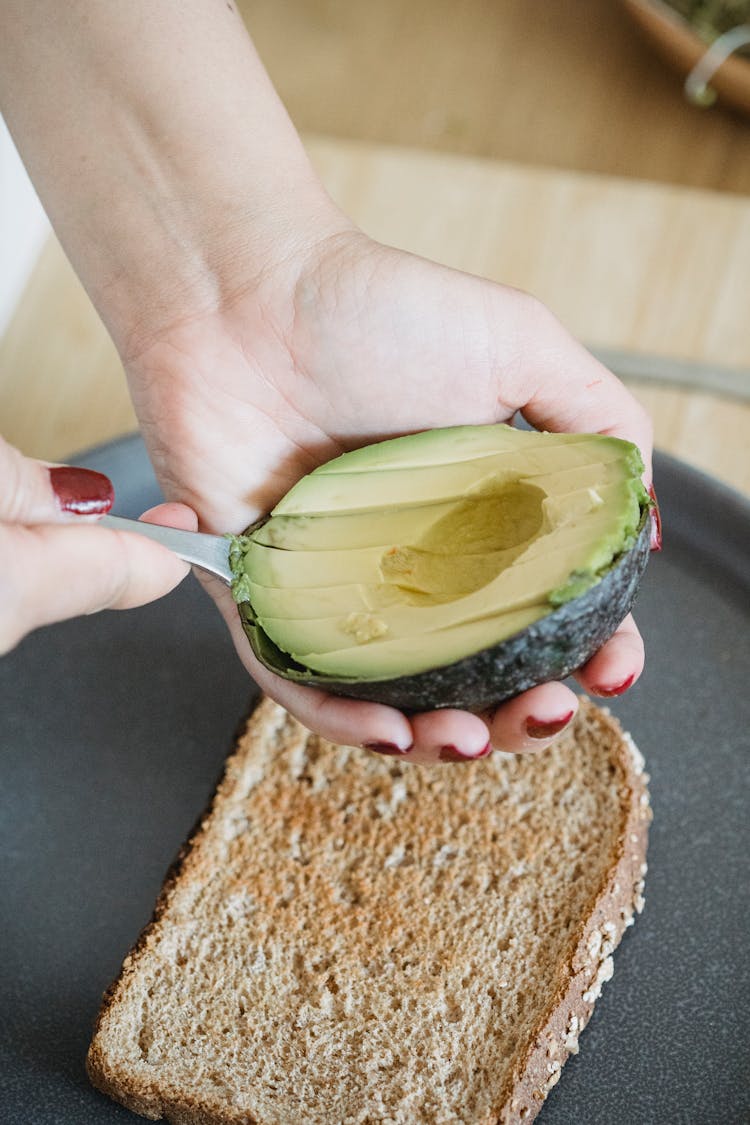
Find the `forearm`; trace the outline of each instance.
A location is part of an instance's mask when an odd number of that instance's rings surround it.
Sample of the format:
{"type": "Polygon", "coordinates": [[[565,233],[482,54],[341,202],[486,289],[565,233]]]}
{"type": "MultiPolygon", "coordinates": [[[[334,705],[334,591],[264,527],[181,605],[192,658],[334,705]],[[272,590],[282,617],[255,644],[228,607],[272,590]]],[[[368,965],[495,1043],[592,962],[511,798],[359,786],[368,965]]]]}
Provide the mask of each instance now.
{"type": "Polygon", "coordinates": [[[137,350],[156,331],[185,316],[216,307],[230,290],[251,284],[270,263],[293,253],[307,225],[326,227],[335,214],[317,180],[294,129],[259,60],[232,3],[225,0],[129,0],[125,5],[92,0],[34,0],[6,0],[0,23],[0,104],[37,188],[67,252],[122,351],[137,350]]]}

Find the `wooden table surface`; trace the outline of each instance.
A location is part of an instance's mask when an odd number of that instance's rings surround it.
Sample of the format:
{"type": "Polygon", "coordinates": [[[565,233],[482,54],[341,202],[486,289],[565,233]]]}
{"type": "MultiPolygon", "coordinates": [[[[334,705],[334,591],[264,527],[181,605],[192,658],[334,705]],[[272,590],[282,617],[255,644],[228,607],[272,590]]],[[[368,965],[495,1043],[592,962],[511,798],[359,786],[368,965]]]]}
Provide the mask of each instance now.
{"type": "MultiPolygon", "coordinates": [[[[721,109],[704,113],[685,104],[678,80],[652,55],[616,0],[549,0],[531,5],[527,0],[391,0],[288,0],[281,19],[277,0],[240,0],[239,4],[267,67],[333,194],[364,228],[379,238],[448,263],[524,287],[546,300],[577,336],[599,345],[750,370],[750,122],[721,109]]],[[[55,241],[47,246],[0,348],[0,432],[31,454],[55,460],[135,427],[118,358],[55,241]]],[[[650,379],[648,364],[633,389],[655,415],[657,444],[750,492],[750,407],[739,399],[665,387],[650,379]]],[[[750,375],[735,384],[750,391],[750,375]]]]}
{"type": "Polygon", "coordinates": [[[750,194],[750,120],[720,108],[700,110],[684,101],[681,79],[667,68],[643,39],[618,0],[376,0],[237,0],[262,57],[297,126],[306,132],[486,157],[750,194]]]}
{"type": "MultiPolygon", "coordinates": [[[[750,371],[750,202],[732,195],[323,138],[308,138],[308,147],[329,190],[366,231],[383,240],[461,268],[520,286],[539,295],[588,344],[693,360],[750,371]]],[[[55,240],[49,242],[0,347],[0,432],[28,454],[62,461],[78,450],[136,428],[117,354],[55,240]]],[[[644,378],[631,387],[654,414],[658,445],[750,493],[750,405],[738,398],[666,387],[651,379],[647,363],[644,378]]],[[[750,394],[750,375],[737,383],[750,394]]]]}

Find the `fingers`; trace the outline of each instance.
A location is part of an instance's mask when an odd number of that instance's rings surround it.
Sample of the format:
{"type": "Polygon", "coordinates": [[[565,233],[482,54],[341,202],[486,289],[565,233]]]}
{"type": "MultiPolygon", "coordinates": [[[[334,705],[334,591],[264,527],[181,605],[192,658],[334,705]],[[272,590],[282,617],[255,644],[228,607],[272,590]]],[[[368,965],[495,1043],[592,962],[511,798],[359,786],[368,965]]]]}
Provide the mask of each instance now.
{"type": "Polygon", "coordinates": [[[507,374],[508,388],[503,385],[502,398],[507,399],[509,390],[515,408],[521,409],[527,420],[538,429],[562,432],[600,433],[629,440],[639,446],[645,465],[644,481],[649,486],[652,478],[653,427],[649,415],[621,382],[573,338],[545,306],[525,294],[519,294],[519,313],[515,322],[516,358],[508,372],[503,372],[504,383],[507,374]]]}
{"type": "Polygon", "coordinates": [[[264,668],[253,655],[229,591],[214,579],[202,579],[218,603],[230,629],[238,653],[261,690],[283,706],[310,730],[333,742],[355,746],[411,763],[467,762],[483,758],[495,748],[518,754],[543,750],[573,718],[578,708],[578,700],[570,689],[559,683],[546,684],[529,691],[489,713],[481,715],[450,709],[440,710],[407,716],[395,709],[384,705],[340,698],[284,680],[264,668]]]}
{"type": "Polygon", "coordinates": [[[408,756],[409,760],[425,764],[439,762],[466,762],[487,756],[491,751],[490,738],[486,723],[480,717],[467,712],[450,709],[443,709],[414,715],[410,718],[414,742],[412,751],[408,756]]]}
{"type": "Polygon", "coordinates": [[[413,736],[408,719],[396,709],[379,704],[336,697],[318,689],[305,687],[283,680],[260,666],[251,673],[263,691],[282,705],[305,726],[331,742],[360,747],[387,755],[412,760],[413,736]]]}
{"type": "Polygon", "coordinates": [[[262,691],[284,707],[309,729],[332,742],[359,747],[377,753],[416,763],[471,760],[489,753],[487,725],[480,718],[467,712],[443,710],[408,717],[398,710],[385,705],[337,697],[318,689],[305,687],[283,679],[267,670],[255,657],[242,627],[237,609],[227,588],[214,579],[200,576],[201,580],[217,602],[227,623],[239,656],[262,691]]]}
{"type": "Polygon", "coordinates": [[[253,678],[262,691],[284,707],[309,729],[331,741],[345,745],[361,746],[366,742],[392,748],[396,753],[411,748],[413,741],[411,726],[407,718],[398,710],[383,705],[338,698],[317,689],[305,687],[283,679],[268,671],[255,657],[242,627],[237,608],[228,589],[219,581],[203,575],[198,576],[217,603],[228,626],[238,654],[253,678]]]}
{"type": "Polygon", "coordinates": [[[174,502],[168,502],[153,507],[142,514],[139,518],[143,522],[195,532],[198,528],[198,518],[196,513],[185,504],[174,502]]]}
{"type": "Polygon", "coordinates": [[[34,524],[58,522],[69,517],[99,516],[110,510],[114,497],[112,485],[106,476],[88,469],[70,466],[50,466],[22,455],[17,449],[0,439],[0,479],[2,486],[0,493],[0,521],[11,524],[34,524]]]}
{"type": "Polygon", "coordinates": [[[577,679],[584,689],[594,695],[605,697],[611,697],[623,694],[641,675],[645,662],[644,643],[631,614],[627,616],[613,635],[576,674],[577,679]]]}
{"type": "Polygon", "coordinates": [[[46,524],[32,527],[0,524],[0,653],[6,653],[27,633],[36,627],[106,608],[127,608],[147,603],[169,592],[188,573],[189,567],[160,545],[134,534],[116,532],[85,523],[75,526],[46,524]]]}
{"type": "Polygon", "coordinates": [[[495,709],[484,716],[487,723],[493,748],[513,753],[530,753],[545,749],[562,730],[569,725],[578,709],[578,700],[574,693],[562,683],[552,682],[531,689],[495,709]]]}
{"type": "Polygon", "coordinates": [[[381,704],[358,701],[337,697],[318,689],[305,687],[280,678],[263,667],[253,654],[229,591],[217,581],[201,576],[201,580],[215,599],[228,625],[239,656],[262,691],[283,706],[310,730],[333,742],[360,747],[383,755],[397,757],[405,761],[422,763],[475,758],[489,752],[487,727],[479,717],[465,712],[449,710],[425,713],[408,717],[397,709],[381,704]]]}
{"type": "MultiPolygon", "coordinates": [[[[6,653],[33,628],[104,608],[124,608],[144,604],[169,592],[188,572],[188,567],[165,549],[139,536],[91,526],[89,521],[109,511],[114,499],[112,484],[103,474],[75,466],[51,466],[24,456],[0,438],[0,618],[0,653],[6,653]]],[[[151,521],[194,530],[198,517],[182,504],[161,505],[145,515],[151,521]]]]}

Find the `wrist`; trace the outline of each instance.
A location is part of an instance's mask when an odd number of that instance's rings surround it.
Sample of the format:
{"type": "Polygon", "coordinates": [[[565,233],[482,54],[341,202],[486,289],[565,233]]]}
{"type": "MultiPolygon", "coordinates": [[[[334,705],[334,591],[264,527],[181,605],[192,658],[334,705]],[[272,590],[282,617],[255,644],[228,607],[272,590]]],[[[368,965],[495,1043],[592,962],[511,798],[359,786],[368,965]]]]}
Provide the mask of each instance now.
{"type": "Polygon", "coordinates": [[[234,6],[207,0],[130,1],[123,5],[103,5],[95,0],[77,0],[73,7],[43,0],[31,5],[11,0],[0,40],[0,99],[7,119],[65,250],[125,358],[177,320],[220,306],[235,289],[252,286],[264,272],[296,254],[312,233],[334,229],[341,221],[313,171],[291,121],[264,70],[234,6]],[[45,81],[38,82],[38,57],[44,57],[45,81]]]}
{"type": "Polygon", "coordinates": [[[276,190],[259,193],[222,190],[222,185],[210,189],[202,199],[190,201],[196,222],[188,215],[180,215],[180,237],[139,249],[137,274],[124,272],[92,296],[126,364],[157,340],[168,336],[175,325],[222,312],[239,298],[263,300],[263,293],[291,292],[306,263],[315,258],[317,246],[353,228],[351,221],[335,206],[303,155],[304,162],[284,168],[276,181],[276,190]]]}

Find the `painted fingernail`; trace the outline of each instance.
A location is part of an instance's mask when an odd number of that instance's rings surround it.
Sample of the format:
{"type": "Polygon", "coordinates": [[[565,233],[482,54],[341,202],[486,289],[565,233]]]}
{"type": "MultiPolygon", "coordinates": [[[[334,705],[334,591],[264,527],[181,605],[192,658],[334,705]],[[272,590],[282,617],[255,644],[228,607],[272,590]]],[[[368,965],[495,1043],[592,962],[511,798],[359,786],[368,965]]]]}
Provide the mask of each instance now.
{"type": "Polygon", "coordinates": [[[632,674],[619,684],[612,686],[603,687],[601,686],[592,688],[592,692],[598,696],[609,697],[615,697],[625,693],[635,680],[635,674],[632,674]]]}
{"type": "Polygon", "coordinates": [[[78,515],[102,515],[110,511],[114,501],[114,488],[108,477],[96,471],[72,466],[58,466],[49,469],[50,481],[59,506],[62,511],[78,515]]]}
{"type": "Polygon", "coordinates": [[[527,718],[525,725],[526,732],[528,736],[534,739],[546,739],[551,738],[562,731],[568,724],[576,711],[572,710],[564,716],[556,720],[550,721],[546,721],[538,720],[533,717],[527,718]]]}
{"type": "Polygon", "coordinates": [[[398,756],[406,754],[412,749],[411,745],[403,749],[392,743],[384,742],[363,742],[363,748],[382,755],[393,756],[398,756]]]}
{"type": "Polygon", "coordinates": [[[450,761],[454,762],[461,761],[475,761],[485,757],[493,750],[489,741],[478,753],[470,754],[462,751],[454,745],[450,744],[442,746],[438,754],[438,760],[446,762],[450,761]]]}
{"type": "Polygon", "coordinates": [[[652,501],[653,505],[650,510],[651,527],[650,550],[659,552],[662,548],[662,525],[660,511],[656,495],[653,484],[652,484],[649,490],[649,495],[652,501]]]}

